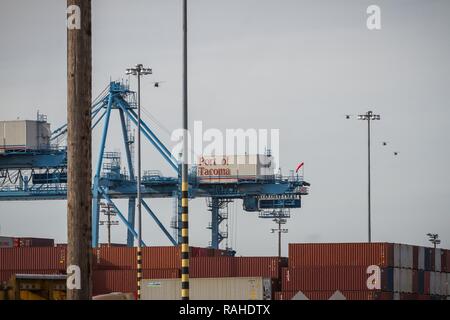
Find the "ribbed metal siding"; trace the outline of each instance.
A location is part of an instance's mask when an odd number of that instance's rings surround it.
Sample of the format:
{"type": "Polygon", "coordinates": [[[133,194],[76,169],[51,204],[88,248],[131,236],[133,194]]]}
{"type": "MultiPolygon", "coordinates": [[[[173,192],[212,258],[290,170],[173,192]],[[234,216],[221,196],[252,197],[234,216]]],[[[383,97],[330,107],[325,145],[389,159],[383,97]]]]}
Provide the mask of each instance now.
{"type": "Polygon", "coordinates": [[[408,269],[412,269],[413,267],[413,246],[407,245],[402,244],[401,246],[400,244],[400,250],[401,254],[400,259],[400,267],[403,268],[408,269]]]}
{"type": "Polygon", "coordinates": [[[93,265],[94,269],[137,269],[136,254],[136,248],[132,247],[103,247],[99,248],[93,248],[93,265]]]}
{"type": "Polygon", "coordinates": [[[59,270],[66,270],[66,251],[64,248],[50,247],[22,247],[18,248],[0,248],[0,270],[52,270],[50,269],[59,270]]]}
{"type": "Polygon", "coordinates": [[[441,272],[441,266],[442,260],[441,262],[442,257],[441,252],[442,254],[442,250],[438,248],[434,250],[435,254],[435,262],[434,271],[441,272]]]}
{"type": "Polygon", "coordinates": [[[386,267],[393,266],[394,252],[392,244],[386,243],[337,243],[335,244],[289,244],[289,268],[293,268],[309,266],[360,266],[377,265],[381,267],[386,267]]]}
{"type": "Polygon", "coordinates": [[[190,278],[215,278],[230,277],[234,276],[235,272],[234,263],[233,263],[235,258],[231,257],[197,257],[191,259],[190,272],[190,278]]]}
{"type": "MultiPolygon", "coordinates": [[[[340,292],[345,296],[347,300],[393,300],[393,294],[388,292],[376,291],[344,291],[340,292]]],[[[302,293],[310,300],[328,300],[336,292],[332,291],[309,291],[302,293]]],[[[275,292],[274,296],[274,300],[291,300],[295,296],[297,292],[291,292],[275,292]]]]}
{"type": "Polygon", "coordinates": [[[418,264],[417,268],[420,270],[425,270],[425,248],[423,247],[418,247],[417,252],[418,250],[418,264]]]}
{"type": "Polygon", "coordinates": [[[146,279],[167,279],[180,278],[180,270],[178,269],[144,269],[143,272],[143,278],[146,279]]]}
{"type": "MultiPolygon", "coordinates": [[[[295,269],[287,268],[282,268],[282,291],[334,291],[338,290],[343,291],[368,291],[367,281],[370,276],[367,272],[367,267],[304,267],[295,269]]],[[[392,291],[394,274],[389,268],[381,269],[381,289],[387,291],[392,291]]]]}
{"type": "Polygon", "coordinates": [[[142,252],[143,266],[144,269],[175,269],[181,267],[181,256],[180,247],[169,246],[167,247],[147,247],[143,248],[142,252]]]}
{"type": "Polygon", "coordinates": [[[137,289],[137,283],[136,279],[137,275],[135,270],[94,270],[92,279],[93,281],[93,295],[105,294],[113,292],[134,293],[137,289]]]}
{"type": "Polygon", "coordinates": [[[233,259],[235,266],[235,271],[234,276],[239,277],[254,277],[275,278],[279,278],[280,266],[284,268],[287,264],[287,259],[282,259],[279,261],[278,257],[237,257],[233,259]]]}
{"type": "MultiPolygon", "coordinates": [[[[190,300],[263,300],[272,298],[271,285],[270,279],[266,279],[257,277],[248,277],[238,278],[231,277],[227,278],[196,278],[190,280],[190,300]]],[[[179,300],[180,296],[181,282],[177,279],[144,279],[142,289],[142,298],[145,300],[179,300]]]]}

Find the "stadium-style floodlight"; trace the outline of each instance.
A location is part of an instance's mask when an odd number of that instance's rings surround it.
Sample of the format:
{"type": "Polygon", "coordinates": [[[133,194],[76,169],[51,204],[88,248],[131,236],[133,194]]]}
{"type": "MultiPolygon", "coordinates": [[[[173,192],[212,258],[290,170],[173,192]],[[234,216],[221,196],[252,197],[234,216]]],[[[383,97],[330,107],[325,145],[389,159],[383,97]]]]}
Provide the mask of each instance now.
{"type": "Polygon", "coordinates": [[[428,233],[427,236],[429,237],[429,241],[433,244],[434,248],[436,248],[438,244],[442,243],[441,242],[440,238],[439,240],[439,235],[437,234],[428,233]]]}
{"type": "Polygon", "coordinates": [[[139,301],[141,289],[140,291],[142,276],[142,256],[141,252],[142,242],[142,215],[141,204],[142,200],[141,193],[141,129],[141,115],[140,92],[140,80],[141,76],[146,75],[152,74],[152,69],[148,68],[144,68],[142,64],[138,64],[133,68],[126,68],[126,74],[129,75],[137,76],[138,84],[138,99],[137,103],[138,113],[137,125],[138,129],[137,140],[137,151],[138,155],[137,168],[137,198],[138,220],[138,239],[137,262],[138,267],[137,280],[138,289],[137,292],[137,297],[139,301]]]}
{"type": "MultiPolygon", "coordinates": [[[[357,119],[360,120],[367,121],[368,127],[368,241],[370,244],[371,240],[371,185],[371,121],[376,120],[381,120],[381,119],[380,115],[375,115],[372,111],[368,111],[367,113],[360,115],[357,116],[357,119]]],[[[350,115],[346,115],[346,119],[350,119],[350,115]]]]}

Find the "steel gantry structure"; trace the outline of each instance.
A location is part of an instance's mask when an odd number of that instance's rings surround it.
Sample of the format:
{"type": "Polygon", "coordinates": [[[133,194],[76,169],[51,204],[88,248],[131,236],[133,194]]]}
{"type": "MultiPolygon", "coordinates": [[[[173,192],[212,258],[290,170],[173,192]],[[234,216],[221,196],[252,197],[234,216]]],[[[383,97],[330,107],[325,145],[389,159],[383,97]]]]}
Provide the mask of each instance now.
{"type": "MultiPolygon", "coordinates": [[[[92,245],[97,248],[99,240],[100,205],[102,201],[115,210],[117,216],[128,229],[127,244],[132,247],[138,234],[135,230],[135,215],[137,184],[133,162],[133,137],[130,133],[131,122],[137,129],[137,121],[135,92],[131,91],[128,84],[113,81],[95,100],[91,107],[92,129],[103,123],[99,152],[93,174],[92,245]],[[120,163],[120,153],[105,151],[112,112],[118,112],[123,139],[127,172],[122,171],[120,163]],[[114,199],[128,199],[128,211],[126,216],[116,205],[114,199]]],[[[276,175],[269,179],[234,178],[232,183],[215,182],[203,182],[197,178],[196,166],[192,166],[189,171],[189,199],[202,197],[208,199],[207,204],[211,213],[211,247],[218,248],[220,244],[228,235],[219,228],[229,216],[221,210],[231,202],[238,199],[243,200],[243,210],[250,212],[260,212],[301,208],[301,197],[308,194],[309,183],[303,180],[302,176],[292,174],[287,177],[276,175]]],[[[39,150],[5,150],[0,153],[0,201],[47,200],[57,200],[66,199],[67,191],[67,156],[65,147],[61,147],[59,142],[68,130],[66,124],[52,132],[50,139],[52,145],[47,148],[39,150]]],[[[181,166],[179,162],[145,122],[141,120],[140,132],[154,147],[174,171],[174,176],[164,176],[158,171],[145,171],[141,181],[142,206],[173,245],[181,244],[181,166]],[[144,199],[176,197],[177,203],[177,221],[171,226],[177,230],[174,237],[144,199]]]]}

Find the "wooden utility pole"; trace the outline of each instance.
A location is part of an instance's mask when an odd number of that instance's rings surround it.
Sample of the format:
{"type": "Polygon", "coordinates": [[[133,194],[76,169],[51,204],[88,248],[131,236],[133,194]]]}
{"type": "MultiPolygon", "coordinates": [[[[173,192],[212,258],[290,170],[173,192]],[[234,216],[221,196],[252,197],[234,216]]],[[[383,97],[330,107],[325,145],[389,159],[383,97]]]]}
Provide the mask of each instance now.
{"type": "Polygon", "coordinates": [[[78,281],[74,289],[71,285],[67,290],[67,300],[90,300],[92,296],[91,261],[91,209],[92,205],[91,178],[92,173],[91,164],[91,111],[92,59],[91,36],[91,0],[67,0],[67,115],[68,119],[67,138],[67,155],[68,167],[67,216],[68,235],[67,260],[68,270],[79,269],[78,281]]]}

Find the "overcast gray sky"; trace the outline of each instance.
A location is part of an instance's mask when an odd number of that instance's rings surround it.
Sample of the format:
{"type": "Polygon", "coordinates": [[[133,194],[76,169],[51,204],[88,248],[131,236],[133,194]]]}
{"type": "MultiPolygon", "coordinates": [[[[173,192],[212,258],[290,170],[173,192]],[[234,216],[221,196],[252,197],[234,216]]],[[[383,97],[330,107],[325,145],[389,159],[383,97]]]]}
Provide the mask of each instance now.
{"type": "MultiPolygon", "coordinates": [[[[450,90],[449,0],[350,1],[252,0],[191,0],[189,6],[189,87],[190,121],[202,120],[205,128],[280,128],[280,159],[284,174],[305,160],[305,179],[311,183],[311,195],[303,197],[303,209],[294,210],[287,226],[289,233],[285,238],[288,242],[361,242],[367,240],[366,127],[364,122],[345,119],[345,114],[359,114],[371,109],[383,117],[373,128],[373,240],[425,245],[427,232],[439,233],[444,247],[450,247],[450,149],[450,90]],[[366,9],[371,3],[381,6],[382,30],[370,32],[366,27],[366,9]],[[383,148],[382,141],[390,143],[383,148]]],[[[165,128],[153,127],[163,141],[170,145],[169,132],[181,125],[181,1],[143,0],[95,0],[93,4],[93,89],[94,97],[111,79],[123,78],[125,68],[140,62],[153,68],[153,75],[143,81],[143,105],[165,128]],[[165,81],[159,89],[152,88],[151,81],[165,81]]],[[[54,129],[66,121],[66,51],[65,0],[0,0],[0,69],[1,119],[34,119],[38,109],[47,115],[54,129]]],[[[41,202],[0,202],[0,234],[5,235],[53,237],[60,243],[66,240],[66,218],[65,201],[41,202]]],[[[244,212],[240,201],[230,209],[234,219],[231,242],[240,255],[276,255],[276,237],[269,232],[274,223],[258,219],[256,214],[244,212]]],[[[209,218],[204,199],[191,200],[191,245],[206,246],[209,240],[207,226],[209,218]]],[[[151,220],[144,216],[144,240],[151,245],[169,245],[167,241],[151,220]]],[[[157,169],[172,175],[169,168],[149,144],[145,146],[144,169],[157,169]]],[[[167,226],[173,213],[172,200],[153,200],[149,203],[167,226]]],[[[120,149],[120,128],[114,124],[111,128],[109,150],[120,149]]],[[[114,228],[113,241],[123,242],[126,231],[124,225],[114,228]]],[[[99,131],[94,132],[94,156],[99,142],[99,131]]],[[[105,240],[105,230],[101,227],[101,241],[105,240]]]]}

